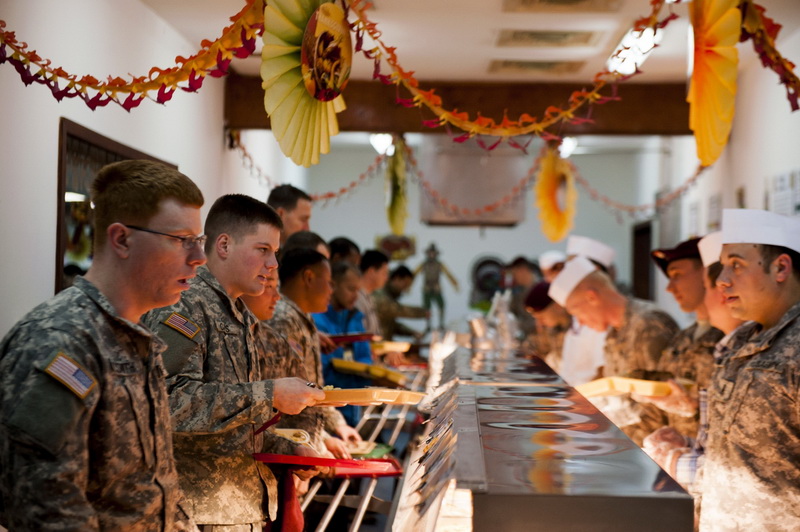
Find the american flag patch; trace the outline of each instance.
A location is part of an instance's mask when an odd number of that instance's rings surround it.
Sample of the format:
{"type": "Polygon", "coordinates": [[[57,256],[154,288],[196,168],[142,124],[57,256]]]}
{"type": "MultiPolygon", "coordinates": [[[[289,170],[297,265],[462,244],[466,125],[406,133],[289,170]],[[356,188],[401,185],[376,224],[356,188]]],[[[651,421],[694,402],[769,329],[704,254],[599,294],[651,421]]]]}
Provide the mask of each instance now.
{"type": "Polygon", "coordinates": [[[180,332],[191,339],[199,332],[200,328],[198,325],[177,313],[173,312],[170,316],[163,321],[164,324],[180,332]]]}
{"type": "Polygon", "coordinates": [[[86,371],[75,362],[60,351],[53,360],[48,365],[44,371],[66,386],[83,400],[93,388],[97,382],[86,371]]]}

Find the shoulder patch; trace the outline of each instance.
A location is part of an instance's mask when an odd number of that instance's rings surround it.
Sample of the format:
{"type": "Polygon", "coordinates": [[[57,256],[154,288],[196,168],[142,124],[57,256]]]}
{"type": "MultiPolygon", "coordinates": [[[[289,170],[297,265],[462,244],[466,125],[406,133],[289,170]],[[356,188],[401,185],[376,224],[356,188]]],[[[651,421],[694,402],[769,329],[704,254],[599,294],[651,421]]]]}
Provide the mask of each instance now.
{"type": "Polygon", "coordinates": [[[95,379],[83,368],[79,364],[60,351],[47,366],[43,371],[48,374],[63,384],[79,397],[83,400],[94,387],[96,383],[95,379]]]}
{"type": "Polygon", "coordinates": [[[189,319],[175,312],[171,313],[162,323],[176,330],[191,339],[200,331],[200,327],[189,319]]]}

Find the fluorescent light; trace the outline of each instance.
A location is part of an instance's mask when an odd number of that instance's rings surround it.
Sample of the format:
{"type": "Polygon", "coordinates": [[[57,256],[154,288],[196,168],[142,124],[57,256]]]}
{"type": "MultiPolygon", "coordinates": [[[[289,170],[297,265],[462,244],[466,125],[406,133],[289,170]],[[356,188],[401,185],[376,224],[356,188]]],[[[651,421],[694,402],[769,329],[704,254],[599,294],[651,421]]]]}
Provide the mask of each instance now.
{"type": "Polygon", "coordinates": [[[566,159],[574,152],[578,145],[578,139],[574,137],[564,137],[561,142],[559,146],[559,153],[562,159],[566,159]]]}
{"type": "Polygon", "coordinates": [[[86,195],[74,192],[65,192],[64,199],[65,202],[83,202],[87,199],[86,195]]]}
{"type": "Polygon", "coordinates": [[[646,28],[640,31],[631,30],[624,36],[616,48],[614,53],[607,62],[607,69],[611,72],[616,72],[623,75],[630,75],[636,72],[637,67],[641,67],[644,62],[653,48],[661,42],[662,36],[662,32],[656,32],[651,28],[646,28]]]}
{"type": "Polygon", "coordinates": [[[369,139],[371,146],[380,154],[390,156],[394,154],[393,135],[386,133],[380,133],[378,134],[370,134],[369,139]]]}

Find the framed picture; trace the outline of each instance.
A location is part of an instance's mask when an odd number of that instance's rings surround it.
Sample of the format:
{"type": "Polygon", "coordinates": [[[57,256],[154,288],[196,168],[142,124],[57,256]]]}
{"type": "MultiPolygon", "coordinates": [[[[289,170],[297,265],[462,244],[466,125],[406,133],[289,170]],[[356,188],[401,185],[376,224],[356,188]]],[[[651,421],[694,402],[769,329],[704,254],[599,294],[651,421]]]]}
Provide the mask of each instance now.
{"type": "Polygon", "coordinates": [[[89,197],[91,184],[99,169],[108,164],[127,159],[144,159],[158,161],[175,168],[176,166],[108,138],[63,117],[60,119],[59,136],[56,260],[55,277],[55,293],[71,285],[75,276],[85,274],[92,262],[92,243],[94,231],[91,201],[89,197]]]}

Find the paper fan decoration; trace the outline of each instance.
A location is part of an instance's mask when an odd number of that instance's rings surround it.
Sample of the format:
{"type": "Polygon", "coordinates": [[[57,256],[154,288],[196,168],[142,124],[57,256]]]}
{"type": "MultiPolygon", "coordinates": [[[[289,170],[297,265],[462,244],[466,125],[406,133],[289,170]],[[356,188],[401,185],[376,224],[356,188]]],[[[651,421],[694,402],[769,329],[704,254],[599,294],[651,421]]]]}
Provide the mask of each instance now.
{"type": "Polygon", "coordinates": [[[738,53],[736,47],[741,31],[741,12],[738,7],[739,0],[694,0],[690,6],[690,15],[694,31],[694,59],[693,72],[687,100],[690,104],[690,117],[689,124],[695,136],[698,158],[703,166],[710,166],[717,160],[728,141],[734,115],[737,78],[738,53]]]}
{"type": "Polygon", "coordinates": [[[320,161],[319,155],[330,152],[330,137],[339,132],[336,114],[346,108],[341,93],[349,78],[352,59],[352,46],[345,11],[331,1],[311,0],[270,0],[265,9],[261,76],[263,81],[265,109],[270,117],[272,130],[284,154],[297,164],[307,167],[320,161]]]}
{"type": "Polygon", "coordinates": [[[541,160],[539,173],[535,185],[536,205],[539,209],[539,214],[543,234],[551,241],[559,241],[566,237],[573,225],[577,192],[571,164],[567,161],[561,158],[557,147],[551,146],[546,148],[546,152],[541,160]]]}

